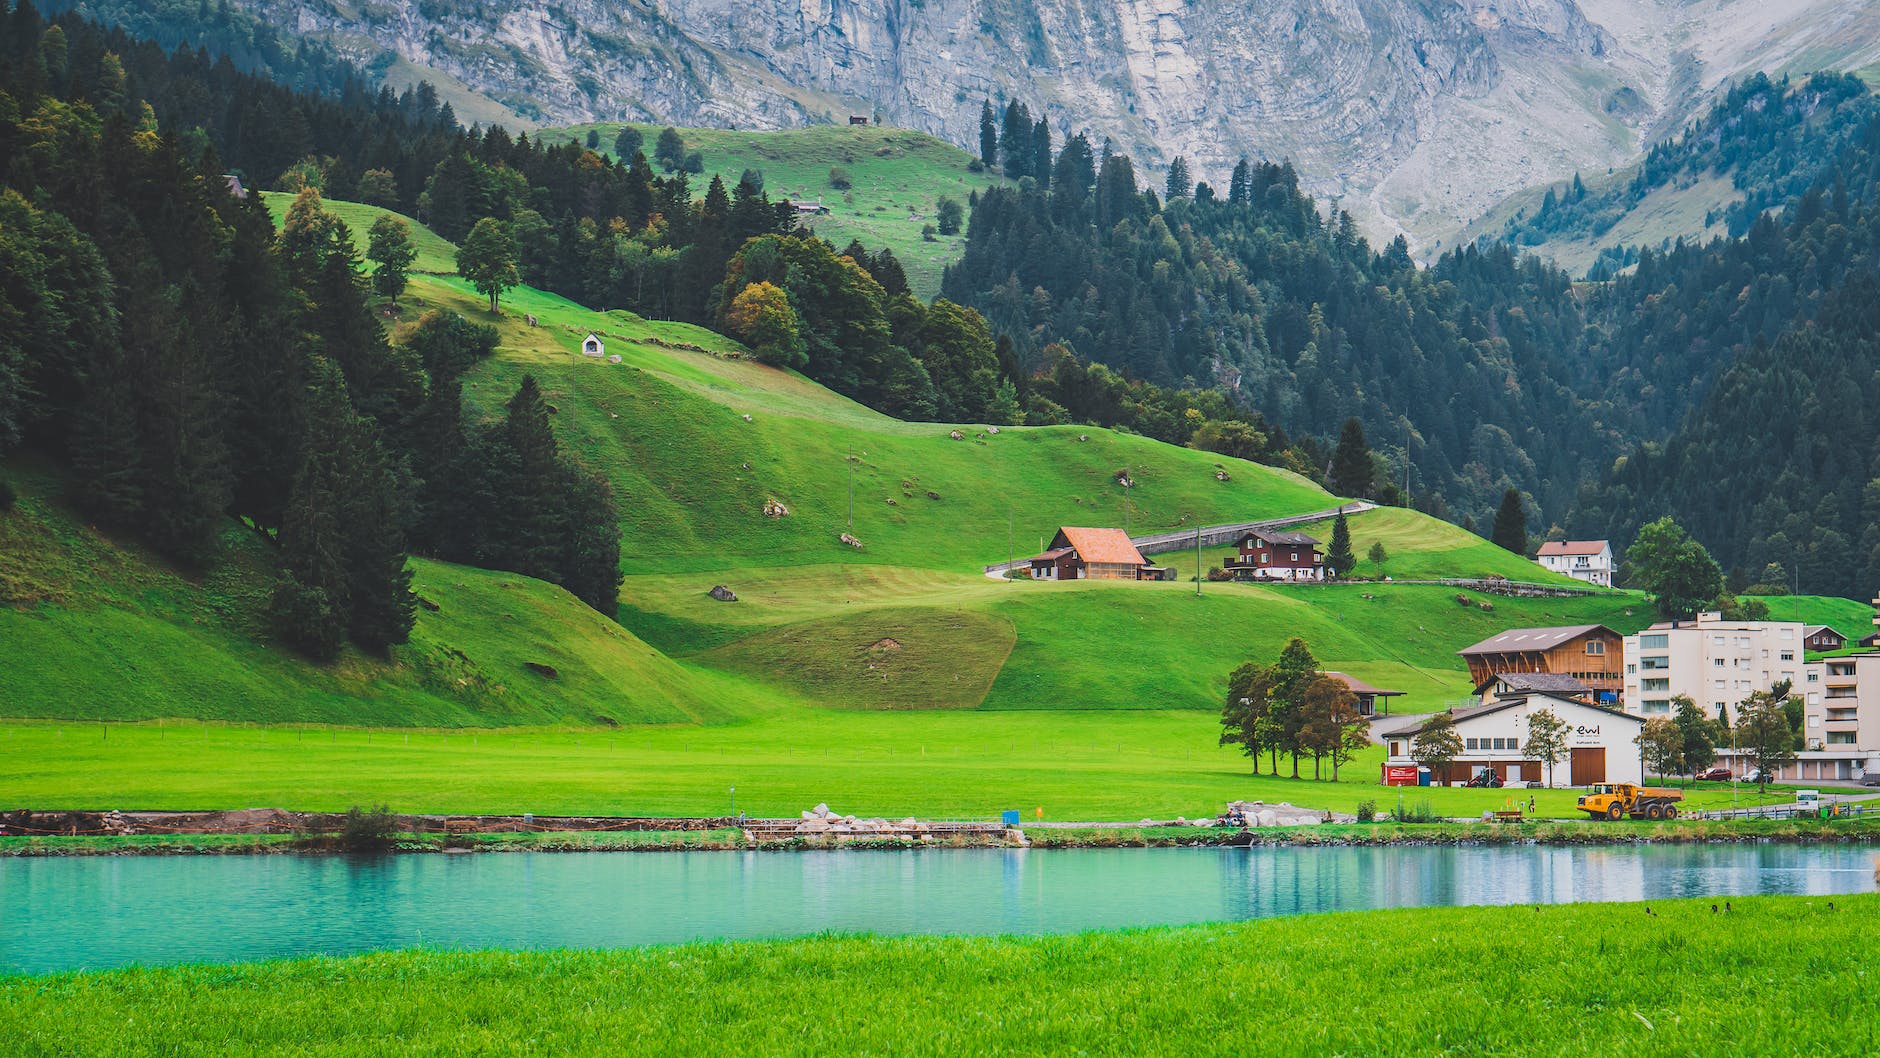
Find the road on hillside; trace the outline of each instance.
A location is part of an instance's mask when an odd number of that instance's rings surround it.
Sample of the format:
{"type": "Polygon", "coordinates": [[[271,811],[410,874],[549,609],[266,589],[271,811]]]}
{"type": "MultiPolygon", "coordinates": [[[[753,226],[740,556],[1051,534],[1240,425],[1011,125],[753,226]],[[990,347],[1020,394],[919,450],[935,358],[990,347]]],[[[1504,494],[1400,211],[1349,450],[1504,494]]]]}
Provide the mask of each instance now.
{"type": "MultiPolygon", "coordinates": [[[[1243,533],[1256,529],[1272,531],[1327,520],[1342,512],[1351,515],[1376,509],[1377,505],[1369,501],[1358,500],[1332,508],[1281,518],[1206,526],[1199,528],[1201,546],[1215,546],[1234,541],[1243,533]]],[[[1135,536],[1129,538],[1143,555],[1174,551],[1195,546],[1197,529],[1190,528],[1135,536]]],[[[1004,574],[1027,564],[1027,558],[984,566],[984,572],[990,579],[1004,579],[1004,574]]]]}

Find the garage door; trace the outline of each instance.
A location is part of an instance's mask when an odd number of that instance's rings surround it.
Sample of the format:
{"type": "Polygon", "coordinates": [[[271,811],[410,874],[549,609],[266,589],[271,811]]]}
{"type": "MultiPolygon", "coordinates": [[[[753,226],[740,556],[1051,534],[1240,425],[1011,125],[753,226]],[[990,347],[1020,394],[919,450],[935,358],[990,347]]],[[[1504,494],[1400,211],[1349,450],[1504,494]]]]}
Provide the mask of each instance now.
{"type": "Polygon", "coordinates": [[[1571,752],[1571,783],[1575,786],[1583,786],[1606,781],[1605,747],[1591,747],[1589,748],[1573,748],[1571,752]]]}

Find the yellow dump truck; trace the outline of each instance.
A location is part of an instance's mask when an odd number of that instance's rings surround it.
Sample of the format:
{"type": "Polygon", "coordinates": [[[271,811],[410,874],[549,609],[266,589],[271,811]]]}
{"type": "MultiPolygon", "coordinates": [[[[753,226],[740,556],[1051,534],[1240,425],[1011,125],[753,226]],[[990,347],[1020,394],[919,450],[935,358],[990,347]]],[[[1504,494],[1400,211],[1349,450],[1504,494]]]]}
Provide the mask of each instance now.
{"type": "Polygon", "coordinates": [[[1683,792],[1677,789],[1644,787],[1629,783],[1594,784],[1588,793],[1578,798],[1577,808],[1599,819],[1618,820],[1627,815],[1634,819],[1675,819],[1678,815],[1677,803],[1683,799],[1683,792]]]}

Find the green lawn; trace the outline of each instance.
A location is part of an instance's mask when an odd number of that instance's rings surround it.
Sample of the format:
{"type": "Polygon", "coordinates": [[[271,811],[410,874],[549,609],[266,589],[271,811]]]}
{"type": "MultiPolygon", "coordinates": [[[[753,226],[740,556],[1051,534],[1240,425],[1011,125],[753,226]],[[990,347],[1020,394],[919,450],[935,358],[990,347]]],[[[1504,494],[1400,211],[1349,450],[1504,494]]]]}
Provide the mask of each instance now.
{"type": "MultiPolygon", "coordinates": [[[[991,172],[970,173],[971,154],[925,133],[889,127],[854,127],[829,125],[779,131],[681,129],[689,150],[701,151],[706,172],[691,179],[695,193],[702,193],[712,176],[722,177],[729,191],[747,168],[761,171],[771,199],[821,200],[832,213],[809,220],[808,226],[839,249],[858,238],[871,251],[889,247],[902,264],[922,301],[938,295],[943,269],[963,254],[964,235],[940,237],[930,242],[921,237],[923,226],[934,223],[937,200],[946,195],[966,207],[969,194],[1007,181],[991,172]],[[830,173],[839,167],[850,174],[851,187],[845,191],[830,185],[830,173]]],[[[590,129],[600,134],[601,152],[610,155],[621,124],[603,123],[542,130],[536,135],[548,141],[584,141],[590,129]]],[[[649,160],[663,126],[638,125],[649,160]]]]}
{"type": "Polygon", "coordinates": [[[0,980],[0,1029],[16,1054],[622,1054],[1085,1054],[1854,1055],[1879,1049],[1870,975],[1846,948],[1880,909],[1877,896],[1735,898],[1727,923],[1707,899],[1630,904],[1410,909],[1277,918],[1234,924],[1036,937],[825,937],[769,942],[708,943],[600,952],[401,952],[335,959],[67,974],[0,980]]]}
{"type": "MultiPolygon", "coordinates": [[[[439,812],[704,816],[725,813],[734,786],[739,809],[761,816],[790,817],[823,801],[842,812],[883,817],[991,818],[1004,809],[1044,810],[1046,820],[1114,821],[1208,817],[1238,798],[1353,812],[1368,799],[1384,810],[1428,801],[1437,814],[1467,818],[1533,795],[1539,815],[1575,819],[1572,790],[1389,789],[1377,785],[1383,750],[1374,746],[1343,768],[1339,782],[1310,780],[1311,761],[1302,761],[1302,780],[1253,775],[1247,758],[1219,745],[1216,718],[1200,711],[1014,712],[851,712],[803,707],[766,713],[738,723],[594,729],[417,730],[225,725],[177,722],[130,724],[15,722],[0,724],[0,785],[10,804],[37,808],[191,809],[262,806],[318,811],[382,802],[401,812],[439,812]]],[[[1686,807],[1727,807],[1732,801],[1727,784],[1694,787],[1686,807]]],[[[1743,788],[1740,804],[1755,803],[1754,790],[1743,788]]],[[[1769,803],[1793,798],[1773,791],[1769,803]]]]}
{"type": "MultiPolygon", "coordinates": [[[[370,229],[380,216],[390,215],[406,221],[412,232],[414,247],[419,253],[412,266],[412,272],[451,275],[456,272],[455,256],[456,247],[420,222],[390,209],[358,203],[323,199],[323,208],[337,216],[347,225],[362,261],[368,247],[370,229]]],[[[286,192],[260,192],[277,225],[281,223],[296,195],[286,192]]],[[[368,272],[372,266],[368,260],[366,266],[368,272]]]]}

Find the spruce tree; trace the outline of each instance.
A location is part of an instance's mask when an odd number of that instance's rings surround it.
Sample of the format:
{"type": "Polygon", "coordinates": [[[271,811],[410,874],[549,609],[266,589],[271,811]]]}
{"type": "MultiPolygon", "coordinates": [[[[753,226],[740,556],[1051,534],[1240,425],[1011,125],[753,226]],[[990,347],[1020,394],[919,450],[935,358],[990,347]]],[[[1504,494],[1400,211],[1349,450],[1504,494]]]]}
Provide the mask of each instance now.
{"type": "Polygon", "coordinates": [[[1495,516],[1491,531],[1491,542],[1515,554],[1525,556],[1527,552],[1527,519],[1522,496],[1518,490],[1510,486],[1505,492],[1500,506],[1495,516]]]}
{"type": "Polygon", "coordinates": [[[345,638],[351,612],[345,535],[341,522],[350,485],[346,473],[355,418],[338,367],[322,359],[312,365],[300,464],[277,537],[283,569],[271,603],[270,618],[279,639],[317,661],[336,657],[345,638]]]}
{"type": "Polygon", "coordinates": [[[1335,518],[1331,540],[1326,556],[1326,565],[1336,577],[1349,577],[1354,570],[1357,562],[1353,548],[1347,517],[1342,508],[1335,518]]]}
{"type": "Polygon", "coordinates": [[[1171,202],[1176,199],[1189,197],[1192,191],[1193,181],[1186,159],[1177,155],[1168,167],[1165,189],[1165,198],[1171,202]]]}
{"type": "Polygon", "coordinates": [[[623,576],[620,566],[620,532],[618,512],[607,479],[570,462],[564,462],[562,495],[567,507],[560,563],[561,582],[571,593],[605,616],[613,617],[617,611],[618,595],[623,576]]]}
{"type": "Polygon", "coordinates": [[[1040,192],[1048,190],[1051,177],[1053,151],[1048,119],[1041,117],[1034,124],[1030,146],[1032,159],[1029,168],[1029,173],[1038,184],[1040,192]]]}
{"type": "Polygon", "coordinates": [[[982,109],[980,114],[979,135],[980,160],[986,169],[995,171],[998,153],[998,133],[996,116],[990,100],[982,100],[982,109]]]}
{"type": "Polygon", "coordinates": [[[405,528],[410,516],[410,481],[379,441],[377,427],[369,420],[359,419],[352,426],[343,531],[350,609],[347,628],[352,639],[362,647],[376,651],[408,640],[414,617],[414,600],[410,588],[412,574],[408,566],[405,528]]]}
{"type": "Polygon", "coordinates": [[[1032,142],[1034,128],[1028,109],[1020,101],[1012,100],[1005,110],[999,145],[999,154],[1002,161],[1004,174],[1009,178],[1015,180],[1030,174],[1030,167],[1033,159],[1032,142]]]}
{"type": "Polygon", "coordinates": [[[1351,416],[1344,424],[1331,462],[1330,483],[1331,491],[1339,495],[1366,499],[1372,495],[1374,466],[1360,420],[1351,416]]]}
{"type": "Polygon", "coordinates": [[[497,521],[502,530],[500,566],[532,577],[559,582],[565,503],[561,494],[563,477],[545,400],[533,376],[527,374],[507,406],[507,414],[500,428],[500,440],[512,457],[504,468],[508,479],[498,498],[505,508],[497,521]]]}

